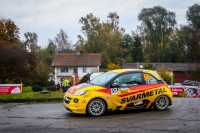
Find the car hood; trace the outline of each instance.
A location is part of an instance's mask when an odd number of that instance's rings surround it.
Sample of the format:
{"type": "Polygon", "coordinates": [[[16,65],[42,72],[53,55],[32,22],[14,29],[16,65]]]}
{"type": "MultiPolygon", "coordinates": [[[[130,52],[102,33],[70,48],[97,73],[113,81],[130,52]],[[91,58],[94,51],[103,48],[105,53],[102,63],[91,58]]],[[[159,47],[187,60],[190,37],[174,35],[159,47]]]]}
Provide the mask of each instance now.
{"type": "Polygon", "coordinates": [[[75,92],[83,90],[87,90],[88,91],[93,90],[97,90],[105,87],[90,84],[88,83],[84,83],[74,86],[70,87],[66,93],[66,94],[73,95],[75,92]]]}

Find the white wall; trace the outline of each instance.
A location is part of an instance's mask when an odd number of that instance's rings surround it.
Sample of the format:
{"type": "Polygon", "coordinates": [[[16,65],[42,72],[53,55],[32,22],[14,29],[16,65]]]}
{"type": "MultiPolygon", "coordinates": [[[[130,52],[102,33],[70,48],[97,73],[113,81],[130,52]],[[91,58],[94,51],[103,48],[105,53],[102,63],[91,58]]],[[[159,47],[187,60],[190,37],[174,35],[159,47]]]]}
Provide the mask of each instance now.
{"type": "MultiPolygon", "coordinates": [[[[74,67],[66,67],[68,68],[68,72],[64,73],[62,72],[61,74],[61,68],[63,67],[55,67],[55,84],[57,84],[57,82],[61,82],[61,79],[62,77],[71,76],[74,74],[74,67]]],[[[99,66],[95,67],[87,67],[87,72],[83,72],[83,67],[77,67],[77,70],[79,79],[80,79],[84,76],[89,73],[99,72],[99,66]]]]}

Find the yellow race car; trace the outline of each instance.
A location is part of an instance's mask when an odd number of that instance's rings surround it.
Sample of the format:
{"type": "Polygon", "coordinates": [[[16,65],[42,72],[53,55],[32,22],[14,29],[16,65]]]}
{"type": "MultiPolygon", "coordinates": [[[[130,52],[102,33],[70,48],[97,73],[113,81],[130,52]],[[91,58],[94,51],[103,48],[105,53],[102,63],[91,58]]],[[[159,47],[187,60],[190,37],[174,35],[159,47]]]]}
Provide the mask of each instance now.
{"type": "Polygon", "coordinates": [[[85,114],[87,113],[92,116],[101,116],[107,111],[124,110],[128,109],[141,108],[150,109],[154,108],[158,110],[164,110],[168,108],[168,106],[172,105],[173,100],[173,96],[171,90],[162,78],[158,75],[156,71],[149,70],[135,69],[120,69],[118,70],[114,70],[106,72],[98,76],[88,83],[79,84],[79,85],[71,87],[64,95],[63,103],[66,109],[74,113],[85,114]]]}

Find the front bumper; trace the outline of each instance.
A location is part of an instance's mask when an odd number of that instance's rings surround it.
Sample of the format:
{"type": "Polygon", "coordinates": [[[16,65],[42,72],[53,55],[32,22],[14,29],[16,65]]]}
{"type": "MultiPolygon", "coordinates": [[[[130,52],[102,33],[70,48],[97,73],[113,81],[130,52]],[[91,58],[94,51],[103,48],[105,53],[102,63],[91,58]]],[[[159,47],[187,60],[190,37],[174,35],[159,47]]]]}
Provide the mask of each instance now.
{"type": "Polygon", "coordinates": [[[71,97],[64,96],[63,101],[63,103],[66,109],[71,112],[81,114],[86,114],[86,110],[87,106],[86,100],[84,100],[81,96],[71,97]],[[77,101],[78,99],[78,103],[77,101]]]}

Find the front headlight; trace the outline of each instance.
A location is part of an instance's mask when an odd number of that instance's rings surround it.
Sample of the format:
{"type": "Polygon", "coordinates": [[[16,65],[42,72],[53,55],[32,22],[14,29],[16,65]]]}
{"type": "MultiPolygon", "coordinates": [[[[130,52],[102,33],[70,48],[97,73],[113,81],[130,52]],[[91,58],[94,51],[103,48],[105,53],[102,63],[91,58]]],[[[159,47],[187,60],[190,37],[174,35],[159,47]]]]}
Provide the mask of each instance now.
{"type": "Polygon", "coordinates": [[[83,91],[76,92],[74,95],[74,96],[78,96],[83,95],[88,91],[85,90],[81,90],[83,91]]]}

